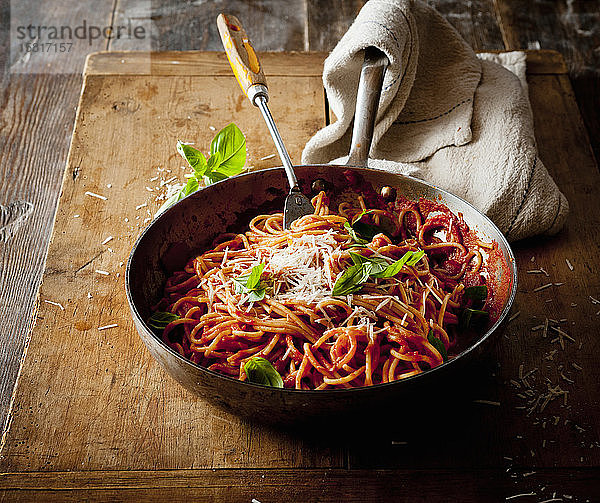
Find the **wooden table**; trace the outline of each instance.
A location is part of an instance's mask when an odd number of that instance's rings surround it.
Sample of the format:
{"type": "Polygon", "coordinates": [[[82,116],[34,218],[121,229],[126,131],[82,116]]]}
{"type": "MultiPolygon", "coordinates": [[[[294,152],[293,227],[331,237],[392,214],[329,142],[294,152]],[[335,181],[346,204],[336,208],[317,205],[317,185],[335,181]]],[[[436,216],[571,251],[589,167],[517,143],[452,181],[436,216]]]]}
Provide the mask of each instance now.
{"type": "MultiPolygon", "coordinates": [[[[123,267],[134,240],[160,203],[160,182],[185,173],[175,147],[177,139],[192,141],[205,151],[215,131],[233,120],[248,136],[249,165],[260,168],[278,165],[266,127],[239,90],[223,54],[198,52],[110,53],[92,55],[87,62],[82,93],[34,328],[1,447],[0,501],[128,500],[269,501],[490,501],[530,493],[508,501],[586,501],[600,498],[599,365],[600,292],[597,189],[600,179],[560,54],[548,50],[528,53],[528,81],[541,157],[572,205],[568,226],[557,237],[532,239],[515,245],[520,275],[514,315],[493,353],[473,369],[473,386],[465,390],[463,400],[421,424],[368,424],[352,438],[324,438],[318,435],[270,429],[238,419],[196,398],[171,380],[150,357],[135,332],[124,297],[123,267]]],[[[323,53],[261,54],[270,84],[272,109],[294,160],[307,140],[325,122],[326,112],[321,80],[323,53]]]]}

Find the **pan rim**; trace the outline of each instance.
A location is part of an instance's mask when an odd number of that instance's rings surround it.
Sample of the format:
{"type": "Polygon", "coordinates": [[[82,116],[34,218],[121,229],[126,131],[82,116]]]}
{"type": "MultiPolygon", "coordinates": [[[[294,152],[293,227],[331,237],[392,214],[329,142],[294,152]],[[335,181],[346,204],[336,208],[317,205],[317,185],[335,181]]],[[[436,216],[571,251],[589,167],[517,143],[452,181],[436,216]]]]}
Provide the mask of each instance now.
{"type": "Polygon", "coordinates": [[[393,387],[406,386],[410,383],[419,382],[452,369],[457,366],[456,361],[464,361],[471,353],[475,351],[496,332],[505,320],[513,304],[517,289],[517,268],[514,253],[507,239],[490,218],[464,199],[430,183],[415,177],[398,173],[391,173],[383,169],[361,166],[334,164],[309,164],[305,165],[295,165],[294,168],[342,168],[370,172],[376,172],[400,178],[405,178],[440,192],[444,196],[457,199],[463,204],[469,207],[495,229],[508,254],[505,258],[511,274],[511,282],[509,295],[500,315],[493,325],[473,344],[466,348],[457,355],[438,366],[402,380],[352,388],[316,390],[301,390],[290,388],[277,388],[243,381],[214,371],[199,365],[184,357],[163,342],[161,338],[152,331],[140,314],[133,300],[131,289],[131,266],[136,251],[140,243],[158,221],[165,218],[176,206],[189,198],[196,197],[203,191],[234,179],[239,179],[260,172],[284,171],[283,167],[279,166],[242,173],[202,188],[190,194],[170,207],[157,217],[152,220],[136,239],[128,258],[125,274],[125,284],[127,300],[136,325],[136,329],[142,328],[148,335],[157,340],[161,347],[185,365],[209,374],[246,387],[286,394],[318,394],[321,398],[328,395],[353,394],[383,390],[393,387]]]}

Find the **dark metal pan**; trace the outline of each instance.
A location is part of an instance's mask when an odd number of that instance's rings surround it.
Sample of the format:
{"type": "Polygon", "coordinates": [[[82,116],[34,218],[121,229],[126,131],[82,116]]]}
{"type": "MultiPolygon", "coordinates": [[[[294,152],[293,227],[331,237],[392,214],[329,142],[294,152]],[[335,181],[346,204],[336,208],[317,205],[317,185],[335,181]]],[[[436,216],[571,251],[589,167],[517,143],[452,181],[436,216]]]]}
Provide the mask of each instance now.
{"type": "Polygon", "coordinates": [[[307,195],[314,180],[323,179],[332,190],[329,195],[335,200],[337,190],[348,186],[348,176],[360,176],[378,192],[384,187],[394,187],[399,195],[412,199],[425,198],[442,202],[456,214],[461,213],[465,221],[483,239],[497,242],[505,260],[509,276],[502,300],[503,306],[500,316],[490,328],[457,356],[440,366],[404,380],[362,388],[314,391],[272,388],[240,381],[217,373],[192,363],[164,344],[145,322],[151,314],[151,307],[161,296],[165,282],[172,272],[181,268],[194,252],[210,248],[214,238],[224,232],[241,232],[253,217],[266,212],[281,211],[287,194],[285,173],[282,167],[243,174],[214,184],[192,194],[165,211],[146,228],[133,247],[126,269],[126,291],[134,322],[141,338],[155,359],[175,380],[201,397],[237,414],[259,421],[278,424],[289,424],[333,417],[349,417],[363,411],[385,407],[409,396],[427,392],[457,373],[465,364],[477,358],[495,340],[494,336],[510,309],[516,292],[517,278],[514,256],[507,241],[492,221],[464,200],[439,188],[417,179],[365,167],[370,145],[374,119],[383,77],[382,64],[386,56],[375,54],[381,61],[375,65],[371,56],[362,71],[350,160],[355,166],[329,165],[294,166],[302,191],[307,195]]]}

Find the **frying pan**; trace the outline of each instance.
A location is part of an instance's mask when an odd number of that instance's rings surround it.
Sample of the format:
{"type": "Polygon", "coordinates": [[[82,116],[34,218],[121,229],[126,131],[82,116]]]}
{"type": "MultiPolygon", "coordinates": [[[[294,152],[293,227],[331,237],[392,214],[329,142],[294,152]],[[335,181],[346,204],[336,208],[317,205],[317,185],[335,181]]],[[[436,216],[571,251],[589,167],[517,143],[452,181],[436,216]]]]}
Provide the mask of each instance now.
{"type": "Polygon", "coordinates": [[[196,365],[168,347],[146,322],[152,313],[151,308],[162,296],[162,290],[167,279],[175,270],[180,270],[193,253],[211,248],[213,240],[222,233],[243,231],[254,216],[282,210],[287,193],[286,175],[282,167],[242,174],[206,187],[188,196],[165,211],[142,232],[131,251],[126,270],[126,292],[133,319],[138,333],[152,355],[170,376],[198,396],[234,413],[256,421],[288,426],[293,423],[318,422],[322,424],[330,418],[349,418],[361,411],[372,412],[439,387],[468,363],[478,358],[495,340],[494,336],[510,310],[516,291],[517,273],[513,254],[507,241],[491,220],[461,198],[418,179],[366,167],[386,59],[384,55],[370,48],[361,75],[349,165],[303,165],[294,167],[302,191],[309,195],[313,181],[320,179],[330,188],[328,195],[334,202],[340,191],[348,188],[348,176],[359,176],[377,192],[386,187],[394,187],[398,194],[410,199],[425,198],[442,202],[455,214],[461,213],[466,223],[483,239],[497,242],[506,262],[510,277],[504,280],[505,291],[501,292],[503,308],[499,317],[488,330],[454,358],[435,368],[403,380],[360,388],[314,391],[275,388],[243,382],[196,365]]]}

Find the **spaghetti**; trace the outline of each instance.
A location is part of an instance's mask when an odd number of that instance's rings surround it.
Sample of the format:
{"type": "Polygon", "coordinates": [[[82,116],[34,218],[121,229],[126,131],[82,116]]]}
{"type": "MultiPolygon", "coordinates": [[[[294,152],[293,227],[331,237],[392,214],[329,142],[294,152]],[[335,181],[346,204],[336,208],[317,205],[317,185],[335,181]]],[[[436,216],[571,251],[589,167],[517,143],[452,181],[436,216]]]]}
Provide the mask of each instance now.
{"type": "Polygon", "coordinates": [[[254,357],[266,358],[283,378],[283,387],[315,390],[367,386],[404,379],[444,363],[471,341],[473,330],[459,328],[464,313],[485,313],[487,324],[499,316],[494,294],[494,276],[488,269],[489,262],[502,258],[496,243],[481,242],[462,220],[442,204],[423,199],[417,202],[403,199],[390,203],[359,195],[338,205],[337,212],[330,211],[328,197],[322,192],[312,200],[316,212],[294,221],[289,230],[284,230],[282,213],[255,216],[245,233],[222,235],[214,248],[190,259],[184,269],[173,274],[166,282],[163,297],[153,309],[173,313],[162,334],[163,342],[193,362],[230,377],[247,380],[243,364],[254,357]],[[473,297],[465,293],[486,284],[478,310],[473,309],[473,297]],[[345,284],[346,290],[334,296],[345,284]]]}

